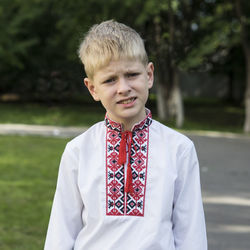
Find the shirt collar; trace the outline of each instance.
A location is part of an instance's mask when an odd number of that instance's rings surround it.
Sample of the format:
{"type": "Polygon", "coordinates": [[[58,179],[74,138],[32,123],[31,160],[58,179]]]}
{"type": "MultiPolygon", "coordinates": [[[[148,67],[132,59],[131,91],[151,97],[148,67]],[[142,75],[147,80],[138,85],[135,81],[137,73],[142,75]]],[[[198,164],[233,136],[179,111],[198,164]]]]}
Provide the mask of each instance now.
{"type": "MultiPolygon", "coordinates": [[[[133,126],[132,131],[135,131],[142,130],[150,126],[152,122],[152,115],[150,110],[146,108],[146,118],[141,121],[137,123],[133,126]]],[[[105,118],[105,124],[107,128],[120,132],[122,132],[122,124],[121,124],[110,119],[106,113],[105,118]]]]}

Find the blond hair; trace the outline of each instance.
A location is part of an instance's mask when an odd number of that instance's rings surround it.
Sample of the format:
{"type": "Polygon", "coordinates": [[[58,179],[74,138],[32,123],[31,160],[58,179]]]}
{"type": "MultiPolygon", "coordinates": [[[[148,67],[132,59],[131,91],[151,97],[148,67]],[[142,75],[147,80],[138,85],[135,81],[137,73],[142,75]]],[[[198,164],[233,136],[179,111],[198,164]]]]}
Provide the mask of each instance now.
{"type": "Polygon", "coordinates": [[[81,60],[84,65],[87,76],[91,79],[93,79],[95,71],[101,68],[106,65],[112,60],[117,60],[121,58],[133,59],[141,61],[142,63],[146,65],[148,61],[148,59],[143,40],[137,32],[131,28],[121,23],[116,22],[112,20],[109,20],[93,26],[91,28],[80,45],[78,53],[81,60]]]}

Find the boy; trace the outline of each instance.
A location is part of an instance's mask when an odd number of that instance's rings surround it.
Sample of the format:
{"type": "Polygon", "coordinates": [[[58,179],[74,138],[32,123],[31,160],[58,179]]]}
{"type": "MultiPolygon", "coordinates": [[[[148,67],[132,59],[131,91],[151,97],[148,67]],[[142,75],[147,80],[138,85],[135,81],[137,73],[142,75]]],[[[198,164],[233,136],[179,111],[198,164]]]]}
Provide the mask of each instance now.
{"type": "Polygon", "coordinates": [[[199,169],[196,153],[193,144],[189,139],[156,121],[151,119],[151,112],[145,108],[149,90],[153,84],[153,63],[149,63],[142,39],[134,30],[124,25],[111,20],[92,27],[86,36],[79,49],[79,55],[84,65],[87,77],[83,80],[90,93],[96,101],[100,101],[106,110],[105,120],[94,125],[85,132],[68,143],[62,157],[56,190],[45,246],[45,250],[126,250],[207,250],[205,223],[200,190],[199,169]]]}

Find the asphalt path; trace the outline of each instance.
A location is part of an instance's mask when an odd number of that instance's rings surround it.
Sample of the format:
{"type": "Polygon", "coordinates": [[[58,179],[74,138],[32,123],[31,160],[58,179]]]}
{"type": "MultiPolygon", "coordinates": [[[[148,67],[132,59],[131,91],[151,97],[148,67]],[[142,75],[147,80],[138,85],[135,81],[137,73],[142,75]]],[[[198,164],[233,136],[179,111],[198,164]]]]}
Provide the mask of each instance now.
{"type": "Polygon", "coordinates": [[[196,148],[200,164],[202,189],[207,228],[208,246],[208,250],[250,250],[250,138],[234,138],[198,136],[192,135],[190,138],[194,141],[196,148]]]}
{"type": "MultiPolygon", "coordinates": [[[[188,132],[187,136],[191,138],[195,144],[200,164],[202,190],[207,229],[208,245],[208,250],[250,250],[250,137],[246,137],[235,134],[197,131],[193,133],[188,132]]],[[[45,136],[68,137],[74,137],[88,128],[42,126],[38,126],[19,124],[0,124],[0,134],[37,135],[45,136]]]]}

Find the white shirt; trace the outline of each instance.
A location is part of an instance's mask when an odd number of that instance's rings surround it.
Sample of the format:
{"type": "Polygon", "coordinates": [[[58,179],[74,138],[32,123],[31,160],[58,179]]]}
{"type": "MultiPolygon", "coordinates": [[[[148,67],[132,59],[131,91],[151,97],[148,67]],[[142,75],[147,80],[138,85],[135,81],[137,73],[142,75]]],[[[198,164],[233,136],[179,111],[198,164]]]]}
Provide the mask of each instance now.
{"type": "MultiPolygon", "coordinates": [[[[140,195],[126,208],[131,200],[121,185],[126,181],[126,163],[123,168],[124,176],[117,175],[118,180],[114,175],[110,175],[107,136],[108,131],[107,124],[107,119],[94,125],[85,132],[68,143],[63,154],[59,170],[58,180],[44,250],[123,250],[127,249],[132,250],[207,250],[207,244],[205,224],[201,195],[199,168],[196,152],[193,144],[187,137],[147,117],[147,137],[145,142],[147,147],[146,153],[147,157],[144,162],[144,166],[140,170],[140,178],[145,177],[142,182],[142,189],[138,191],[140,195]],[[117,189],[110,189],[111,181],[121,180],[117,189]],[[136,208],[140,200],[143,205],[136,208]],[[116,211],[117,215],[113,215],[111,211],[116,211]],[[137,211],[137,215],[131,213],[137,211]]],[[[136,141],[133,136],[132,151],[136,149],[136,141]]],[[[138,175],[133,175],[134,186],[136,180],[139,179],[138,175]]],[[[145,125],[145,121],[140,126],[145,125]]]]}

